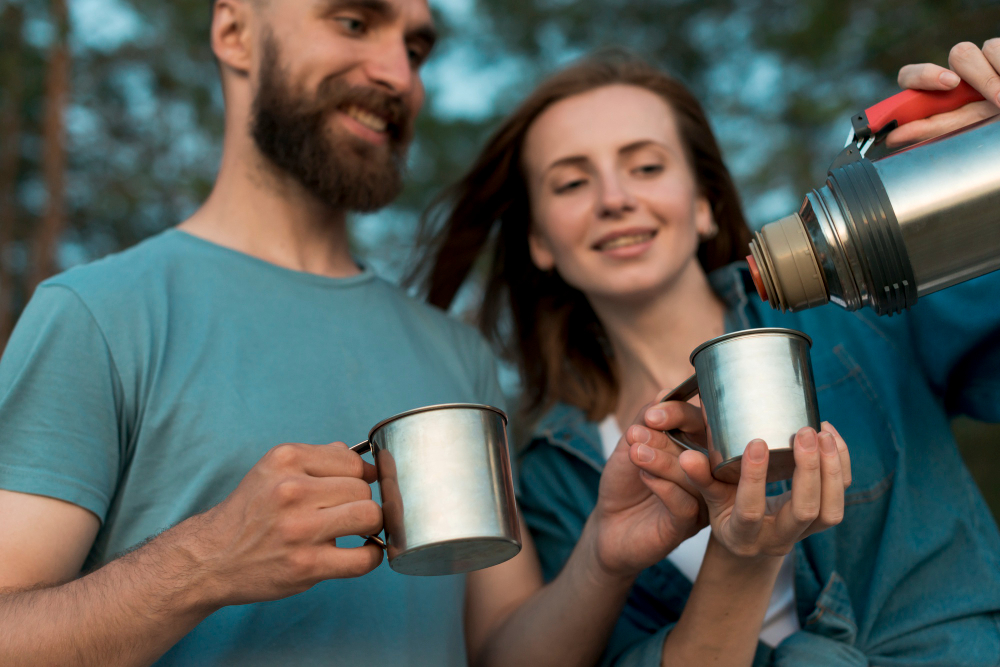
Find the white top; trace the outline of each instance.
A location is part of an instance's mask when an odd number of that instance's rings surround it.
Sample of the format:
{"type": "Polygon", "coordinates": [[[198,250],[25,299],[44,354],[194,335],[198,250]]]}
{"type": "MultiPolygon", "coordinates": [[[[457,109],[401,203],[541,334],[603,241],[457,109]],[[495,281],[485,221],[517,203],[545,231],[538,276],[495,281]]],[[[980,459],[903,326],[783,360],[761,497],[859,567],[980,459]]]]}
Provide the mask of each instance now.
{"type": "MultiPolygon", "coordinates": [[[[800,626],[796,612],[794,590],[794,551],[786,556],[781,566],[759,636],[760,640],[772,647],[776,646],[788,636],[799,630],[800,626]]],[[[692,582],[696,579],[707,548],[711,527],[707,526],[698,533],[677,546],[667,557],[676,568],[692,582]]],[[[605,458],[609,457],[623,435],[613,414],[609,416],[598,425],[605,458]]]]}

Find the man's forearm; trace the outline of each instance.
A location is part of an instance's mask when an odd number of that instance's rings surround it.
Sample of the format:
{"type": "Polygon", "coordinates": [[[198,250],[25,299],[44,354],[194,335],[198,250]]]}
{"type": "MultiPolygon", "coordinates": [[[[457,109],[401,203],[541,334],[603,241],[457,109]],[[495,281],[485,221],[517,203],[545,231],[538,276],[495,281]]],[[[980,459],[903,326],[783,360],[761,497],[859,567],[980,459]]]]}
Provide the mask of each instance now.
{"type": "Polygon", "coordinates": [[[375,480],[375,468],[342,443],[318,446],[284,442],[266,453],[225,500],[202,514],[187,519],[135,551],[78,580],[51,588],[0,593],[0,664],[35,665],[149,665],[210,614],[222,606],[281,599],[301,592],[323,580],[363,576],[379,565],[384,553],[375,544],[344,549],[334,546],[335,536],[375,534],[382,528],[382,518],[366,484],[375,480]],[[363,517],[346,512],[329,516],[331,498],[337,507],[351,503],[370,503],[363,517]]]}
{"type": "Polygon", "coordinates": [[[477,667],[518,664],[559,666],[592,665],[602,653],[623,606],[634,579],[605,576],[595,566],[596,556],[589,548],[594,542],[587,536],[594,526],[588,521],[577,547],[558,576],[508,616],[471,661],[477,667]]]}
{"type": "Polygon", "coordinates": [[[150,665],[216,608],[203,600],[207,574],[184,545],[183,535],[187,527],[183,523],[146,545],[81,578],[61,585],[0,594],[0,663],[23,665],[150,665]]]}

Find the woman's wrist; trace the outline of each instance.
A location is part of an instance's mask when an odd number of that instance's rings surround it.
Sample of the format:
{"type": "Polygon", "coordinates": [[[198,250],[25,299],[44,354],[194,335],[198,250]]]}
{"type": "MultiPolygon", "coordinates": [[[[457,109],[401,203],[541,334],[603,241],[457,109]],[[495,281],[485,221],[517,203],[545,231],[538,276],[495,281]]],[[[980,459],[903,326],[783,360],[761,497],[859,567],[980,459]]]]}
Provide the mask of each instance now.
{"type": "Polygon", "coordinates": [[[639,573],[621,564],[608,562],[603,556],[600,541],[600,519],[595,511],[589,516],[577,545],[583,569],[589,580],[588,584],[613,589],[629,589],[639,573]]]}
{"type": "Polygon", "coordinates": [[[758,638],[783,558],[771,556],[742,557],[731,552],[712,534],[709,539],[704,558],[690,595],[676,626],[668,636],[663,646],[663,664],[751,664],[756,649],[758,638]]]}
{"type": "Polygon", "coordinates": [[[703,567],[702,570],[724,577],[734,577],[744,581],[748,577],[759,577],[765,579],[775,579],[785,556],[774,556],[762,554],[751,556],[742,556],[734,553],[717,538],[713,531],[709,538],[704,561],[712,563],[713,567],[708,569],[703,567]]]}

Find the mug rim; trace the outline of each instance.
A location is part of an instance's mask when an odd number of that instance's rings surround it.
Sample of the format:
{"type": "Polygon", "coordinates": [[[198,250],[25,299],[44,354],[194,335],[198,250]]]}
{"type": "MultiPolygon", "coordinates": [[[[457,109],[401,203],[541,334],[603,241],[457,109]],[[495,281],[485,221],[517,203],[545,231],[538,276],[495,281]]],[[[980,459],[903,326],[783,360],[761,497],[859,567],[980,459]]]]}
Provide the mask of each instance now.
{"type": "Polygon", "coordinates": [[[758,335],[769,335],[796,336],[805,340],[810,348],[813,342],[810,336],[800,331],[788,328],[774,327],[762,327],[749,329],[728,333],[711,339],[701,344],[694,349],[689,358],[690,363],[693,365],[696,356],[707,348],[728,340],[740,337],[748,337],[758,335]]]}
{"type": "Polygon", "coordinates": [[[500,415],[503,420],[505,428],[509,422],[507,414],[499,408],[486,404],[464,403],[446,403],[420,407],[405,411],[384,419],[371,428],[368,434],[369,442],[377,430],[391,422],[412,415],[436,410],[457,409],[469,409],[486,410],[494,412],[500,415]]]}

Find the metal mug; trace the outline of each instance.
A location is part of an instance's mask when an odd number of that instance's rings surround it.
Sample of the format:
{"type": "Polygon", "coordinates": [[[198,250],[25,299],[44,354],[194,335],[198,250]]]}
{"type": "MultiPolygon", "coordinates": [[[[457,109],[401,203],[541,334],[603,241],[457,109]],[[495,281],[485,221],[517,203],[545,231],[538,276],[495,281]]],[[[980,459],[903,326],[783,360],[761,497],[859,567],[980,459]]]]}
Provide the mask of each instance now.
{"type": "Polygon", "coordinates": [[[795,330],[779,328],[757,328],[716,337],[698,346],[689,357],[696,372],[663,399],[685,401],[700,393],[708,435],[708,449],[703,447],[679,430],[666,431],[669,438],[684,448],[699,451],[709,457],[715,478],[733,484],[739,480],[743,452],[752,439],[764,439],[769,449],[768,482],[791,478],[794,469],[793,440],[798,429],[808,426],[818,431],[820,427],[819,411],[809,352],[812,341],[806,334],[795,330]]]}
{"type": "Polygon", "coordinates": [[[373,452],[383,507],[385,541],[371,537],[385,547],[390,567],[398,573],[413,575],[447,575],[485,568],[509,560],[522,549],[506,435],[507,415],[498,408],[476,404],[442,404],[410,410],[381,421],[370,430],[367,440],[351,448],[358,453],[373,452]]]}

